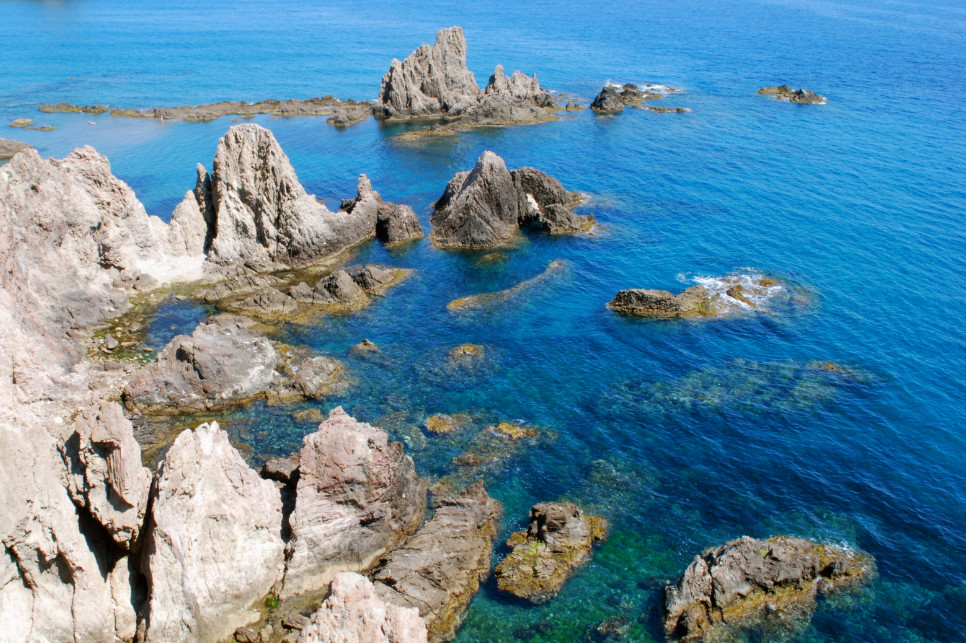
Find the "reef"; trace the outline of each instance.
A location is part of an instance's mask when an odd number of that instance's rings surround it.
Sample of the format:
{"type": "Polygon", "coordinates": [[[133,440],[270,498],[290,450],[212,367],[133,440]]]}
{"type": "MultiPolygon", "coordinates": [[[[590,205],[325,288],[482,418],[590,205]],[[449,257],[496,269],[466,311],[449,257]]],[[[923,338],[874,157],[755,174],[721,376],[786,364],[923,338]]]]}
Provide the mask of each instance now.
{"type": "Polygon", "coordinates": [[[626,105],[659,111],[689,111],[684,108],[659,108],[643,105],[644,101],[664,98],[668,94],[675,93],[680,90],[664,85],[647,84],[643,89],[633,84],[615,85],[608,82],[601,90],[590,105],[590,109],[601,114],[622,112],[626,105]]]}
{"type": "Polygon", "coordinates": [[[810,90],[801,88],[794,90],[789,85],[781,85],[779,86],[769,86],[763,87],[758,90],[759,94],[774,96],[778,100],[784,100],[797,103],[812,104],[823,104],[827,103],[827,99],[810,90]]]}
{"type": "Polygon", "coordinates": [[[533,506],[530,512],[530,524],[527,529],[513,534],[506,543],[512,552],[496,567],[495,574],[500,590],[534,603],[543,603],[556,596],[578,567],[589,562],[594,543],[605,539],[608,527],[607,520],[589,515],[572,503],[541,503],[533,506]]]}
{"type": "Polygon", "coordinates": [[[875,561],[867,554],[834,545],[816,543],[805,539],[780,537],[760,540],[746,536],[709,550],[696,557],[676,583],[665,588],[664,615],[665,631],[669,637],[683,641],[714,640],[731,630],[759,625],[764,619],[778,618],[792,611],[796,620],[807,617],[816,607],[816,597],[852,587],[866,580],[875,573],[875,561]]]}
{"type": "Polygon", "coordinates": [[[721,278],[695,278],[699,283],[676,295],[668,291],[647,289],[623,289],[606,305],[612,310],[627,315],[655,319],[669,319],[695,317],[722,318],[749,312],[771,312],[774,304],[806,302],[805,296],[796,296],[784,282],[759,274],[734,274],[721,278]]]}
{"type": "Polygon", "coordinates": [[[536,227],[550,234],[572,234],[587,231],[595,222],[592,215],[576,215],[572,210],[580,201],[580,195],[566,190],[557,180],[536,169],[527,167],[512,171],[508,171],[502,158],[487,150],[478,160],[472,171],[458,173],[449,182],[442,196],[435,202],[431,222],[434,228],[431,237],[434,244],[443,248],[484,249],[501,247],[511,243],[519,228],[536,227]]]}

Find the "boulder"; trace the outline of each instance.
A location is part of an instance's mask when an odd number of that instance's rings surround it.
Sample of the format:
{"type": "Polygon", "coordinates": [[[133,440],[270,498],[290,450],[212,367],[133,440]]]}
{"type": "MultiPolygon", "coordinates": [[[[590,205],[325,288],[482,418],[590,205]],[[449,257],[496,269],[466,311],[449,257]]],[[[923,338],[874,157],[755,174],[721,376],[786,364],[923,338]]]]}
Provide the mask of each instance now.
{"type": "Polygon", "coordinates": [[[239,403],[264,394],[272,387],[279,356],[271,343],[253,329],[254,323],[240,317],[229,315],[219,315],[198,325],[190,336],[180,335],[171,340],[158,356],[157,360],[145,366],[130,381],[122,393],[127,407],[154,412],[168,412],[217,408],[239,403]]]}
{"type": "Polygon", "coordinates": [[[293,454],[285,458],[274,458],[265,462],[260,473],[263,478],[274,480],[280,482],[284,485],[289,485],[297,482],[298,477],[299,459],[299,454],[293,454]]]}
{"type": "Polygon", "coordinates": [[[134,438],[132,423],[124,417],[122,408],[117,403],[104,401],[95,396],[90,405],[82,411],[75,422],[75,432],[59,447],[67,470],[67,488],[76,505],[89,512],[108,532],[116,544],[125,549],[130,549],[139,536],[147,504],[152,475],[141,463],[141,450],[134,438]]]}
{"type": "Polygon", "coordinates": [[[33,148],[30,144],[10,139],[6,139],[0,138],[0,160],[12,158],[15,155],[22,150],[33,148]]]}
{"type": "Polygon", "coordinates": [[[669,637],[687,641],[718,637],[729,627],[749,626],[770,615],[796,609],[796,614],[810,614],[814,608],[816,595],[850,587],[868,578],[875,570],[874,560],[867,554],[833,545],[815,543],[806,539],[777,537],[765,540],[744,537],[698,555],[676,583],[665,588],[664,615],[665,630],[669,637]]]}
{"type": "Polygon", "coordinates": [[[284,583],[284,596],[323,590],[338,571],[366,569],[416,528],[423,516],[427,489],[416,473],[412,459],[404,454],[402,444],[389,441],[385,432],[368,424],[356,421],[338,406],[316,432],[305,436],[301,450],[296,505],[290,520],[292,531],[289,560],[284,583]]]}
{"type": "Polygon", "coordinates": [[[329,643],[335,641],[347,643],[427,643],[427,629],[417,609],[401,607],[384,601],[376,595],[372,583],[362,575],[352,572],[342,572],[335,575],[330,586],[330,593],[306,626],[302,628],[299,643],[329,643]]]}
{"type": "Polygon", "coordinates": [[[300,363],[298,371],[293,378],[293,384],[296,390],[304,397],[310,399],[317,399],[329,394],[341,385],[345,369],[339,361],[328,357],[320,356],[306,359],[300,363]]]}
{"type": "Polygon", "coordinates": [[[377,595],[387,602],[404,607],[416,607],[427,625],[430,642],[450,641],[454,638],[472,598],[489,575],[493,541],[502,507],[486,493],[484,485],[480,482],[468,487],[458,498],[442,499],[432,518],[401,546],[385,557],[372,575],[377,595]]]}
{"type": "Polygon", "coordinates": [[[653,318],[677,318],[713,314],[710,297],[707,289],[701,285],[691,287],[677,295],[661,290],[639,289],[629,289],[620,291],[608,305],[611,309],[624,314],[635,316],[653,318]]]}
{"type": "Polygon", "coordinates": [[[495,573],[499,589],[537,604],[545,602],[556,596],[575,570],[589,561],[594,543],[605,538],[608,526],[605,519],[589,515],[572,503],[541,503],[533,506],[530,512],[530,525],[526,530],[514,533],[506,543],[513,550],[496,568],[495,573]]]}
{"type": "Polygon", "coordinates": [[[215,422],[181,433],[168,451],[158,471],[156,486],[152,493],[151,521],[145,549],[149,599],[146,639],[153,641],[217,641],[230,637],[236,627],[259,620],[259,614],[250,607],[269,592],[282,576],[285,548],[282,538],[282,499],[273,481],[260,478],[245,462],[215,422]]]}
{"type": "Polygon", "coordinates": [[[485,151],[471,172],[459,172],[451,179],[441,197],[436,201],[431,220],[433,227],[432,240],[437,246],[444,247],[478,249],[498,247],[510,243],[520,226],[538,225],[548,233],[573,233],[588,229],[594,221],[593,216],[578,216],[570,209],[579,202],[579,196],[564,189],[560,182],[538,170],[527,167],[509,172],[502,158],[490,151],[485,151]]]}

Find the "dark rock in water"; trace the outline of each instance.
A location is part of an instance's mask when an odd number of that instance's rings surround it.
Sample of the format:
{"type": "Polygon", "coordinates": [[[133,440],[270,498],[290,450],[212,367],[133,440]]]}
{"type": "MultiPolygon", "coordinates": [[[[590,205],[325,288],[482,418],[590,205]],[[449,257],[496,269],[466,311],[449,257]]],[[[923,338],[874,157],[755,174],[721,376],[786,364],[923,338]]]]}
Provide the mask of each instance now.
{"type": "Polygon", "coordinates": [[[573,233],[588,229],[594,222],[593,216],[574,215],[571,208],[579,202],[579,195],[566,191],[559,181],[533,168],[526,167],[512,172],[508,171],[502,158],[489,151],[485,151],[471,172],[458,172],[449,182],[443,194],[434,205],[432,240],[437,246],[459,248],[493,248],[509,243],[520,226],[538,225],[549,233],[573,233]]]}
{"type": "Polygon", "coordinates": [[[6,139],[0,138],[0,160],[11,158],[21,150],[32,148],[30,144],[10,139],[6,139]]]}
{"type": "Polygon", "coordinates": [[[781,85],[779,86],[767,86],[758,90],[759,94],[773,95],[777,100],[786,100],[792,102],[810,104],[823,104],[827,102],[826,98],[817,94],[810,90],[801,88],[794,91],[789,85],[781,85]]]}
{"type": "Polygon", "coordinates": [[[625,103],[619,91],[611,85],[606,85],[595,98],[591,104],[590,108],[595,111],[613,113],[622,111],[625,107],[625,103]]]}
{"type": "Polygon", "coordinates": [[[266,462],[263,466],[260,472],[261,477],[281,482],[286,485],[292,484],[297,481],[299,462],[299,454],[293,454],[286,458],[275,458],[266,462]]]}
{"type": "Polygon", "coordinates": [[[404,607],[417,607],[429,630],[429,642],[434,643],[452,640],[474,595],[489,575],[492,546],[502,508],[499,502],[490,498],[481,482],[468,487],[459,497],[441,501],[432,518],[401,546],[386,556],[372,575],[377,595],[385,601],[404,607]]]}
{"type": "Polygon", "coordinates": [[[612,301],[608,303],[608,307],[618,312],[630,315],[653,318],[676,318],[712,314],[708,290],[702,286],[694,286],[675,296],[668,291],[643,289],[629,289],[620,291],[612,301]]]}
{"type": "Polygon", "coordinates": [[[753,625],[769,615],[793,610],[806,617],[814,610],[816,595],[850,587],[865,580],[876,571],[874,560],[868,554],[797,538],[776,537],[766,540],[743,537],[717,548],[710,549],[694,559],[677,583],[665,587],[665,629],[669,637],[686,641],[713,638],[730,628],[753,625]]]}
{"type": "Polygon", "coordinates": [[[659,112],[684,111],[690,111],[683,108],[661,108],[641,105],[645,100],[658,99],[679,90],[663,85],[646,85],[644,90],[633,84],[625,84],[620,87],[608,84],[604,86],[591,105],[592,110],[602,113],[614,113],[621,112],[625,106],[634,106],[659,112]]]}
{"type": "Polygon", "coordinates": [[[629,631],[631,623],[628,617],[622,615],[607,618],[597,626],[590,633],[590,639],[596,642],[607,643],[611,642],[622,641],[629,631]]]}
{"type": "Polygon", "coordinates": [[[514,533],[506,543],[513,550],[497,567],[495,573],[498,585],[501,590],[535,603],[543,603],[556,596],[577,567],[589,561],[594,542],[605,539],[608,526],[607,521],[602,518],[590,516],[572,503],[541,503],[533,506],[530,513],[530,525],[527,530],[514,533]]]}

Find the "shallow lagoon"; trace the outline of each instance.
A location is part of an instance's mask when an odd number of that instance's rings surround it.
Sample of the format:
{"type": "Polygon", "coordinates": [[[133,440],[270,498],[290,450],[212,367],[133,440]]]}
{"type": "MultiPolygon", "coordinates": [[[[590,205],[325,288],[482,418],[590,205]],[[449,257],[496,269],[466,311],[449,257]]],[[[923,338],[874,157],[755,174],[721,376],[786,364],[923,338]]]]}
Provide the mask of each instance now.
{"type": "MultiPolygon", "coordinates": [[[[436,250],[426,241],[391,253],[376,243],[361,248],[355,260],[417,268],[417,273],[367,310],[309,327],[281,327],[279,339],[305,344],[345,361],[358,384],[320,407],[339,405],[403,439],[422,473],[439,478],[453,471],[452,461],[487,423],[514,419],[542,428],[542,437],[481,474],[506,508],[503,534],[520,527],[532,502],[566,497],[600,510],[614,527],[592,564],[548,604],[532,608],[503,598],[489,583],[475,599],[458,641],[579,641],[607,617],[626,618],[628,640],[660,640],[660,588],[704,548],[739,536],[785,534],[848,542],[875,555],[881,575],[868,589],[822,606],[810,626],[782,635],[796,641],[962,640],[966,625],[966,466],[963,318],[966,307],[966,245],[961,71],[966,65],[966,14],[956,4],[759,2],[755,3],[546,6],[426,7],[283,4],[267,14],[256,2],[207,9],[173,3],[162,9],[96,3],[3,3],[0,24],[0,121],[23,117],[58,127],[54,132],[9,132],[58,157],[84,142],[96,146],[152,212],[166,217],[194,182],[194,163],[210,164],[218,139],[231,123],[169,123],[35,112],[36,104],[61,100],[134,106],[322,95],[370,98],[391,57],[402,57],[444,25],[462,24],[469,42],[469,64],[481,82],[497,63],[537,74],[545,86],[591,98],[607,80],[664,83],[686,90],[662,102],[693,109],[688,115],[633,111],[602,119],[584,111],[556,123],[404,142],[372,120],[340,132],[317,118],[254,119],[273,130],[308,189],[331,206],[354,194],[356,177],[364,171],[386,199],[412,205],[428,230],[429,206],[454,172],[469,168],[484,149],[493,149],[512,167],[534,165],[590,196],[585,208],[602,222],[597,237],[552,238],[534,235],[496,261],[436,250]],[[616,316],[603,306],[622,287],[652,287],[681,291],[697,278],[750,270],[777,275],[809,293],[809,305],[730,320],[647,323],[616,316]],[[567,269],[495,309],[453,313],[445,305],[460,296],[503,289],[538,274],[558,258],[567,269]],[[830,97],[825,106],[786,105],[754,94],[759,86],[784,82],[805,86],[830,97]],[[437,412],[469,412],[475,421],[463,434],[441,438],[420,429],[424,417],[437,412]],[[469,341],[486,347],[483,367],[455,374],[441,367],[449,348],[469,341]],[[378,361],[350,357],[347,349],[366,337],[382,348],[378,361]]],[[[252,459],[294,450],[313,425],[291,419],[292,408],[255,404],[224,419],[252,459]]],[[[202,310],[172,299],[150,329],[156,349],[178,330],[190,331],[202,310]]],[[[771,631],[750,639],[776,640],[771,631]]]]}

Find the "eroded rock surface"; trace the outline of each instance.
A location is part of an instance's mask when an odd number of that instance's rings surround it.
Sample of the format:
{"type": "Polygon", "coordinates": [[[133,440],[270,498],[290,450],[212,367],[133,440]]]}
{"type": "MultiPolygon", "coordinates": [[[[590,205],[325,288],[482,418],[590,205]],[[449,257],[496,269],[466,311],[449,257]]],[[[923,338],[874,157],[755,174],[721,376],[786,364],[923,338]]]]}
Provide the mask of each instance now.
{"type": "Polygon", "coordinates": [[[589,515],[572,503],[541,503],[533,506],[530,513],[530,524],[527,530],[514,533],[506,543],[513,550],[495,569],[498,586],[501,590],[535,603],[542,603],[556,596],[577,568],[589,561],[594,543],[605,538],[608,526],[605,519],[589,515]]]}
{"type": "Polygon", "coordinates": [[[458,173],[450,180],[443,194],[434,205],[432,241],[439,247],[483,249],[502,246],[510,242],[520,227],[535,225],[550,233],[573,233],[587,230],[594,222],[593,217],[573,214],[572,207],[579,203],[579,195],[566,191],[558,181],[533,168],[526,167],[512,172],[508,171],[502,158],[487,150],[478,160],[472,171],[458,173]]]}
{"type": "Polygon", "coordinates": [[[453,639],[472,598],[489,575],[492,542],[496,535],[498,521],[503,507],[487,494],[482,483],[476,483],[465,490],[459,497],[442,500],[431,519],[401,546],[389,553],[372,575],[377,595],[388,602],[405,607],[416,607],[427,625],[431,642],[449,641],[453,639]]]}
{"type": "Polygon", "coordinates": [[[330,586],[330,593],[319,609],[312,617],[309,624],[302,628],[298,643],[329,643],[335,641],[347,643],[427,643],[427,629],[417,609],[402,607],[386,602],[376,595],[373,585],[366,577],[353,572],[342,572],[335,575],[330,586]]]}
{"type": "Polygon", "coordinates": [[[823,104],[827,102],[826,98],[817,94],[811,90],[800,88],[794,91],[789,85],[782,85],[780,86],[767,86],[758,90],[759,94],[773,95],[777,100],[786,100],[791,102],[811,104],[823,104]]]}
{"type": "Polygon", "coordinates": [[[662,290],[640,289],[629,289],[620,291],[612,301],[608,303],[608,307],[618,312],[635,316],[654,318],[677,318],[713,314],[710,304],[710,297],[707,289],[703,286],[698,285],[689,288],[677,295],[662,290]]]}
{"type": "Polygon", "coordinates": [[[728,627],[748,626],[770,615],[792,610],[801,616],[807,616],[814,609],[816,595],[849,587],[866,579],[875,571],[874,561],[868,554],[798,538],[777,537],[766,540],[743,537],[717,548],[710,549],[696,557],[676,583],[665,588],[665,630],[669,636],[685,641],[713,638],[728,627]]]}
{"type": "Polygon", "coordinates": [[[408,206],[385,202],[378,192],[374,191],[368,178],[364,174],[359,177],[357,187],[357,196],[352,199],[346,199],[342,201],[340,210],[350,213],[364,213],[368,216],[376,218],[376,235],[383,242],[390,245],[418,239],[423,236],[423,231],[418,219],[412,208],[408,206]]]}
{"type": "Polygon", "coordinates": [[[401,443],[390,442],[385,432],[368,424],[356,421],[338,406],[316,432],[304,437],[300,460],[296,506],[291,518],[292,538],[283,594],[287,596],[324,589],[338,571],[366,569],[416,528],[423,516],[426,498],[425,485],[416,474],[412,459],[404,453],[401,443]]]}

